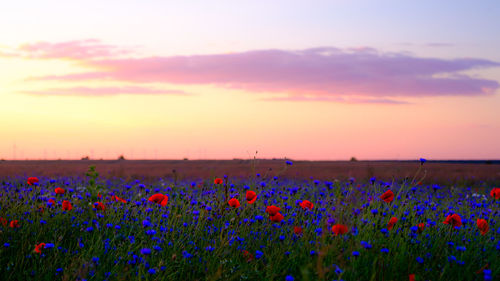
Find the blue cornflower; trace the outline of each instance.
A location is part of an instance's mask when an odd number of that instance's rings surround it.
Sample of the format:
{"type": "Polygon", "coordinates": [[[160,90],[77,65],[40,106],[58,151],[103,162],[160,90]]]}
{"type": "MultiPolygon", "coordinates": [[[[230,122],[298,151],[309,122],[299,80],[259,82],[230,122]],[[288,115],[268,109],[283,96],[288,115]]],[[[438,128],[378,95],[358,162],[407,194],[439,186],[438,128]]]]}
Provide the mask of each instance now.
{"type": "Polygon", "coordinates": [[[456,261],[456,257],[452,255],[451,254],[448,258],[449,263],[450,262],[452,262],[456,261]]]}
{"type": "Polygon", "coordinates": [[[99,257],[92,257],[92,261],[97,264],[98,264],[99,260],[99,257]]]}
{"type": "Polygon", "coordinates": [[[260,259],[263,255],[263,252],[258,250],[256,250],[255,255],[256,259],[260,259]]]}
{"type": "Polygon", "coordinates": [[[290,275],[288,275],[285,277],[285,281],[294,281],[294,277],[290,275]]]}
{"type": "Polygon", "coordinates": [[[86,230],[87,232],[91,232],[95,229],[91,226],[89,227],[87,227],[86,230]]]}
{"type": "Polygon", "coordinates": [[[293,165],[293,162],[288,160],[286,161],[286,165],[293,165]]]}
{"type": "Polygon", "coordinates": [[[382,248],[380,251],[383,253],[389,253],[389,249],[385,248],[382,248]]]}
{"type": "Polygon", "coordinates": [[[375,215],[378,213],[378,209],[372,209],[371,212],[374,216],[375,215]]]}
{"type": "Polygon", "coordinates": [[[154,268],[150,268],[148,271],[148,273],[152,275],[156,273],[156,270],[154,268]]]}
{"type": "Polygon", "coordinates": [[[183,251],[182,254],[184,258],[191,258],[192,256],[193,255],[186,251],[183,251]]]}
{"type": "Polygon", "coordinates": [[[146,255],[150,255],[151,253],[151,249],[147,248],[144,248],[140,250],[141,254],[146,255]]]}
{"type": "Polygon", "coordinates": [[[420,159],[420,164],[423,165],[427,160],[424,158],[420,158],[419,161],[420,159]]]}
{"type": "Polygon", "coordinates": [[[359,251],[354,251],[353,250],[352,255],[356,257],[360,255],[359,251]]]}
{"type": "Polygon", "coordinates": [[[380,233],[387,234],[388,232],[389,231],[385,228],[382,228],[380,231],[382,232],[380,233]]]}
{"type": "Polygon", "coordinates": [[[204,249],[207,251],[212,252],[215,248],[211,246],[208,246],[204,249]]]}
{"type": "Polygon", "coordinates": [[[147,220],[143,220],[142,223],[143,227],[150,227],[151,226],[151,222],[147,220]]]}
{"type": "Polygon", "coordinates": [[[425,260],[421,257],[417,257],[416,260],[418,263],[423,263],[424,261],[425,260]]]}
{"type": "Polygon", "coordinates": [[[310,253],[311,256],[315,255],[317,253],[313,250],[311,250],[310,253]]]}
{"type": "Polygon", "coordinates": [[[53,248],[54,246],[54,244],[52,243],[46,243],[44,247],[46,249],[53,248]]]}
{"type": "Polygon", "coordinates": [[[413,226],[409,229],[413,232],[417,232],[418,230],[418,226],[413,226]]]}
{"type": "Polygon", "coordinates": [[[10,248],[10,243],[6,242],[5,244],[4,242],[4,247],[8,248],[9,246],[10,248]]]}

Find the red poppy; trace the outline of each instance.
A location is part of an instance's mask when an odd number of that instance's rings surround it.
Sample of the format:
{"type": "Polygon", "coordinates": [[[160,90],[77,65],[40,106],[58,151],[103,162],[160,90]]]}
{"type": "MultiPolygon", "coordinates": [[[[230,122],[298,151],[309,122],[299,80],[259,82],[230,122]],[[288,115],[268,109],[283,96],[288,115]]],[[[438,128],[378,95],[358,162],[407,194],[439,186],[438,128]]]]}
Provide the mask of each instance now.
{"type": "Polygon", "coordinates": [[[387,229],[390,230],[392,229],[395,224],[398,220],[396,217],[393,217],[389,220],[387,229]]]}
{"type": "Polygon", "coordinates": [[[47,201],[53,205],[55,205],[55,201],[52,199],[50,199],[47,201]]]}
{"type": "Polygon", "coordinates": [[[410,274],[409,277],[409,281],[415,281],[415,274],[410,274]]]}
{"type": "Polygon", "coordinates": [[[237,208],[241,205],[240,204],[239,200],[235,198],[231,198],[228,202],[229,205],[234,208],[237,208]]]}
{"type": "Polygon", "coordinates": [[[73,208],[71,203],[69,201],[65,200],[62,203],[62,209],[66,211],[72,210],[72,208],[73,208]]]}
{"type": "Polygon", "coordinates": [[[2,217],[0,217],[0,223],[4,226],[6,226],[8,224],[8,220],[2,217]]]}
{"type": "Polygon", "coordinates": [[[253,260],[254,259],[253,255],[246,250],[244,250],[242,251],[243,257],[247,259],[247,262],[249,262],[253,260]]]}
{"type": "Polygon", "coordinates": [[[444,222],[442,223],[446,224],[450,224],[454,227],[460,227],[462,225],[462,221],[460,216],[457,214],[451,214],[453,215],[448,215],[444,222]]]}
{"type": "Polygon", "coordinates": [[[35,177],[29,177],[27,181],[28,186],[29,185],[33,185],[34,183],[38,183],[39,181],[39,179],[35,177]]]}
{"type": "Polygon", "coordinates": [[[95,209],[104,211],[106,208],[106,206],[101,202],[96,202],[95,201],[94,206],[95,209]]]}
{"type": "Polygon", "coordinates": [[[296,235],[300,235],[303,234],[303,228],[299,226],[295,226],[294,228],[294,232],[296,235]]]}
{"type": "Polygon", "coordinates": [[[418,229],[419,234],[420,233],[424,231],[423,230],[425,229],[425,223],[421,223],[417,225],[418,229]]]}
{"type": "Polygon", "coordinates": [[[98,198],[102,198],[102,196],[99,192],[97,196],[98,198]]]}
{"type": "Polygon", "coordinates": [[[488,232],[489,228],[488,222],[484,219],[477,219],[477,226],[481,233],[481,235],[485,235],[488,232]]]}
{"type": "Polygon", "coordinates": [[[110,198],[113,200],[115,200],[123,203],[127,203],[127,202],[126,200],[114,195],[110,198]]]}
{"type": "Polygon", "coordinates": [[[64,194],[65,193],[65,189],[58,187],[56,188],[55,189],[55,193],[58,194],[64,194]]]}
{"type": "Polygon", "coordinates": [[[303,208],[301,209],[306,209],[306,208],[310,210],[312,209],[314,205],[313,204],[313,203],[307,200],[302,201],[299,205],[303,208]]]}
{"type": "Polygon", "coordinates": [[[281,209],[282,208],[272,205],[271,206],[267,206],[266,208],[266,212],[271,216],[273,216],[277,214],[281,209]]]}
{"type": "Polygon", "coordinates": [[[10,227],[13,228],[18,228],[20,227],[19,224],[18,220],[12,220],[10,223],[10,227]]]}
{"type": "Polygon", "coordinates": [[[498,199],[496,200],[500,199],[500,188],[494,188],[490,191],[490,195],[496,199],[498,199]]]}
{"type": "Polygon", "coordinates": [[[162,206],[166,206],[166,205],[168,202],[168,196],[158,193],[156,194],[155,194],[150,197],[149,197],[148,201],[156,203],[161,205],[162,206]]]}
{"type": "Polygon", "coordinates": [[[387,203],[388,203],[392,202],[394,198],[394,194],[391,190],[387,190],[387,191],[383,193],[380,197],[380,199],[381,199],[387,203]]]}
{"type": "Polygon", "coordinates": [[[222,184],[223,182],[224,181],[220,178],[215,178],[214,183],[215,184],[222,184]]]}
{"type": "Polygon", "coordinates": [[[253,191],[247,191],[246,194],[246,199],[248,204],[252,204],[256,201],[257,197],[257,194],[253,191]]]}
{"type": "Polygon", "coordinates": [[[45,246],[47,244],[43,243],[38,243],[40,244],[35,245],[35,249],[34,250],[36,253],[41,254],[42,251],[41,251],[45,246]]]}
{"type": "Polygon", "coordinates": [[[334,234],[336,235],[340,234],[342,235],[348,232],[348,227],[342,224],[335,224],[337,225],[333,225],[331,229],[334,234]]]}
{"type": "Polygon", "coordinates": [[[270,216],[270,220],[274,222],[279,222],[283,220],[284,218],[285,217],[281,214],[279,213],[275,213],[277,214],[270,216]]]}
{"type": "Polygon", "coordinates": [[[43,213],[45,208],[44,207],[43,205],[40,205],[38,211],[42,213],[43,213]]]}

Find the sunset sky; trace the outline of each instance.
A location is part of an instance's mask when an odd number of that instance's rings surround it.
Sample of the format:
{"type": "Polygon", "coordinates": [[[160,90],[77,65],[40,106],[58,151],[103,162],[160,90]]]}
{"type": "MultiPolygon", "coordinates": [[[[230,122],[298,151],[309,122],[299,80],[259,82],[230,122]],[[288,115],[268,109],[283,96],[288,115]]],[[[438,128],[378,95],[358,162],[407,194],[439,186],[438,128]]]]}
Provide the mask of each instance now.
{"type": "Polygon", "coordinates": [[[122,154],[128,159],[225,159],[257,157],[320,160],[347,160],[352,156],[362,160],[381,159],[500,159],[500,2],[495,0],[473,1],[332,0],[328,1],[99,1],[17,1],[4,2],[0,11],[0,159],[79,159],[86,155],[96,159],[115,159],[122,154]]]}

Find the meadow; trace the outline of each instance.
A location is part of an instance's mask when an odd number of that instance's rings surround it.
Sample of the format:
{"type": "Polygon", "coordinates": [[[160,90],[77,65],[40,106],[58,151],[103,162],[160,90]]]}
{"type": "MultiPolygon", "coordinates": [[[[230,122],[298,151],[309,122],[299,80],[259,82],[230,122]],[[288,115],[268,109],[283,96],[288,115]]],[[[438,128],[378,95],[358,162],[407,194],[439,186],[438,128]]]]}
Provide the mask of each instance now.
{"type": "Polygon", "coordinates": [[[249,178],[218,175],[179,178],[174,175],[151,181],[142,181],[138,179],[99,176],[99,171],[92,165],[84,176],[11,176],[0,181],[0,277],[4,280],[315,280],[500,280],[500,230],[499,221],[500,188],[488,182],[445,184],[434,182],[423,171],[427,164],[423,158],[419,163],[410,163],[413,170],[412,176],[400,179],[382,180],[375,175],[368,179],[347,178],[343,180],[287,177],[286,171],[294,167],[295,163],[282,161],[269,173],[253,173],[249,178]]]}

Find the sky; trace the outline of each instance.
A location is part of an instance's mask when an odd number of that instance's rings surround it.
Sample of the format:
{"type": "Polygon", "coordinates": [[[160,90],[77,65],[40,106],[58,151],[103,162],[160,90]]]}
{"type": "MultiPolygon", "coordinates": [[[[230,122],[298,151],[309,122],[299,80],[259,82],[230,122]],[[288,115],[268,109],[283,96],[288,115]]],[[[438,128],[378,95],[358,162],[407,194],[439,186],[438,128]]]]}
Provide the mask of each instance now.
{"type": "Polygon", "coordinates": [[[310,160],[347,160],[353,157],[362,160],[405,159],[500,159],[500,35],[500,1],[427,0],[417,1],[387,0],[275,1],[28,1],[20,0],[3,3],[0,17],[0,159],[79,159],[85,156],[95,159],[115,159],[122,154],[127,159],[184,159],[283,158],[310,160]]]}

